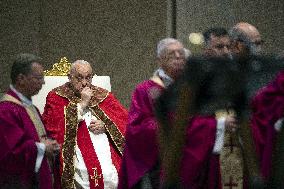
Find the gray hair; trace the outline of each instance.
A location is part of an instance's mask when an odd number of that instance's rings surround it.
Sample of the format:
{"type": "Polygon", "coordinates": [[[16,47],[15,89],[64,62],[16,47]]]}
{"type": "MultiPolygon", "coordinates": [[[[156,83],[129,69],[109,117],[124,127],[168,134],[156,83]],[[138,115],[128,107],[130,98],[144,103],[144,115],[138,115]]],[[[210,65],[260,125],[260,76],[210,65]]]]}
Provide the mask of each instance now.
{"type": "Polygon", "coordinates": [[[74,69],[76,65],[90,65],[88,66],[92,67],[90,63],[84,60],[77,60],[71,64],[70,73],[76,70],[74,70],[74,69]]]}
{"type": "Polygon", "coordinates": [[[177,43],[183,44],[181,42],[176,39],[172,38],[165,38],[161,40],[160,40],[157,45],[157,50],[156,54],[157,52],[157,54],[158,59],[166,48],[167,50],[167,48],[170,44],[177,43]]]}

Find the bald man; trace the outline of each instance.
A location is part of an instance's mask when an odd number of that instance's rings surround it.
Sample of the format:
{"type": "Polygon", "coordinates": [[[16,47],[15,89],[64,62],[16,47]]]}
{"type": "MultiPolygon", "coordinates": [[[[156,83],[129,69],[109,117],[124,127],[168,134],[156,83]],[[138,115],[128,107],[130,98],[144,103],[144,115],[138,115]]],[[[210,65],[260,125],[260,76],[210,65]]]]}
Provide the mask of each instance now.
{"type": "Polygon", "coordinates": [[[232,52],[235,58],[243,59],[247,59],[247,57],[258,55],[261,53],[261,49],[263,42],[263,41],[259,32],[256,27],[248,23],[244,22],[239,22],[241,23],[236,24],[229,32],[231,40],[232,40],[231,47],[232,52]]]}
{"type": "MultiPolygon", "coordinates": [[[[284,118],[283,114],[284,110],[284,70],[278,70],[280,71],[272,81],[270,78],[265,80],[270,81],[268,84],[256,92],[251,101],[251,116],[250,123],[252,130],[254,142],[260,167],[261,175],[264,181],[268,182],[268,188],[275,188],[271,186],[274,181],[282,180],[282,182],[277,184],[279,188],[284,188],[283,176],[279,179],[276,169],[280,169],[282,173],[284,168],[281,169],[280,163],[276,161],[278,155],[276,152],[277,137],[278,139],[282,130],[283,132],[283,122],[284,118]]],[[[254,29],[256,28],[251,28],[253,36],[256,42],[261,41],[259,34],[254,29]]],[[[275,60],[276,65],[283,61],[279,55],[275,60]]],[[[260,78],[264,78],[268,76],[273,77],[273,74],[265,74],[260,78]]],[[[256,86],[256,81],[253,85],[256,86]]]]}
{"type": "MultiPolygon", "coordinates": [[[[272,79],[273,74],[269,74],[260,71],[258,72],[254,72],[253,76],[249,76],[247,86],[249,97],[252,99],[250,103],[251,107],[250,128],[251,128],[253,141],[256,152],[260,170],[260,175],[264,181],[268,184],[267,188],[272,188],[269,183],[274,170],[271,169],[273,165],[277,167],[278,164],[273,164],[273,154],[275,149],[276,139],[282,128],[284,105],[284,93],[283,89],[284,81],[284,73],[282,70],[273,81],[268,84],[266,83],[272,79]],[[253,80],[249,79],[252,77],[253,80]]],[[[261,46],[263,42],[259,32],[253,25],[243,22],[237,24],[231,29],[230,34],[233,40],[232,50],[233,50],[235,57],[240,62],[244,62],[252,60],[256,62],[261,60],[256,59],[253,57],[261,54],[261,46]]],[[[282,184],[279,188],[283,188],[283,181],[282,184]]]]}
{"type": "MultiPolygon", "coordinates": [[[[244,22],[238,23],[230,29],[229,33],[231,40],[231,50],[232,56],[234,61],[238,63],[245,64],[253,62],[260,62],[265,60],[262,57],[263,53],[262,49],[263,41],[259,32],[256,27],[248,23],[244,22]]],[[[270,82],[273,78],[273,74],[267,74],[264,72],[258,71],[260,72],[254,72],[254,75],[249,75],[248,78],[247,89],[248,87],[247,94],[250,99],[255,95],[255,91],[256,91],[270,82]]]]}
{"type": "Polygon", "coordinates": [[[81,60],[77,60],[72,64],[70,74],[68,75],[69,81],[63,85],[54,89],[48,94],[46,104],[43,115],[43,120],[46,125],[48,135],[57,140],[62,147],[60,157],[54,169],[55,173],[55,188],[59,188],[102,189],[104,188],[113,189],[117,188],[118,180],[118,174],[124,142],[125,127],[127,119],[127,111],[109,91],[92,85],[93,71],[91,66],[87,61],[81,60]]]}

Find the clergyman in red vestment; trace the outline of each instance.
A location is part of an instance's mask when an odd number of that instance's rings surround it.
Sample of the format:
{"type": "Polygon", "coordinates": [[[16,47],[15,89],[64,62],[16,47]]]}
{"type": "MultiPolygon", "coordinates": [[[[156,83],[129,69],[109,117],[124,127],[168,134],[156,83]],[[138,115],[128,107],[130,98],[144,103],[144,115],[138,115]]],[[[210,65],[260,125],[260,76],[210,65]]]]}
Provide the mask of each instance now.
{"type": "Polygon", "coordinates": [[[125,127],[127,119],[127,111],[119,102],[112,93],[102,88],[91,85],[93,74],[92,68],[90,64],[83,60],[77,60],[71,66],[69,77],[69,82],[52,90],[47,97],[46,104],[43,115],[43,119],[47,129],[48,134],[62,145],[62,148],[58,164],[55,167],[55,188],[88,188],[92,189],[96,188],[116,188],[118,181],[118,174],[124,142],[125,127]]]}
{"type": "Polygon", "coordinates": [[[38,110],[32,103],[31,97],[38,93],[44,83],[43,72],[43,68],[40,63],[40,58],[31,54],[19,54],[13,64],[11,71],[11,77],[12,83],[10,86],[10,90],[1,98],[0,105],[0,184],[0,188],[29,189],[29,188],[52,189],[52,184],[51,171],[48,164],[47,157],[52,157],[58,150],[58,145],[56,141],[46,138],[46,132],[42,122],[40,114],[38,110]]]}

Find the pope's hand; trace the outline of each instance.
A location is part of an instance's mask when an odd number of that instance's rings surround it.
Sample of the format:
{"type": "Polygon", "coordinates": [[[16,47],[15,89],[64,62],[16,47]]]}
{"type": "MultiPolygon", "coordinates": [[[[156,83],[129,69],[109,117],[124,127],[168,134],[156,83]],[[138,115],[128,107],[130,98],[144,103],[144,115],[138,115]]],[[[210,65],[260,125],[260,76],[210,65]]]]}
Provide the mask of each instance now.
{"type": "Polygon", "coordinates": [[[85,87],[81,92],[81,100],[80,105],[82,109],[84,109],[88,106],[90,101],[93,94],[93,92],[89,87],[85,87]]]}
{"type": "Polygon", "coordinates": [[[106,130],[104,124],[101,120],[91,120],[90,127],[89,125],[89,130],[93,132],[95,134],[100,134],[105,133],[106,130]]]}

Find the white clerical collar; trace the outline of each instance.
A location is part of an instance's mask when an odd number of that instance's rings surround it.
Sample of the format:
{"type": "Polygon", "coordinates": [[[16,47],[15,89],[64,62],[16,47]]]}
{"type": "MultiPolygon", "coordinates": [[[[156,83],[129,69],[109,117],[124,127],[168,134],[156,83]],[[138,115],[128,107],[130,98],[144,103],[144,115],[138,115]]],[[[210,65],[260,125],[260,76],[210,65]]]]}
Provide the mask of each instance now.
{"type": "Polygon", "coordinates": [[[30,100],[21,93],[15,89],[13,85],[10,84],[10,88],[13,92],[17,94],[17,95],[23,103],[24,104],[29,105],[33,105],[32,101],[30,100]]]}
{"type": "Polygon", "coordinates": [[[158,69],[154,72],[154,75],[156,75],[160,77],[163,82],[165,86],[166,87],[167,87],[175,81],[169,76],[168,76],[162,68],[160,68],[158,69]]]}

